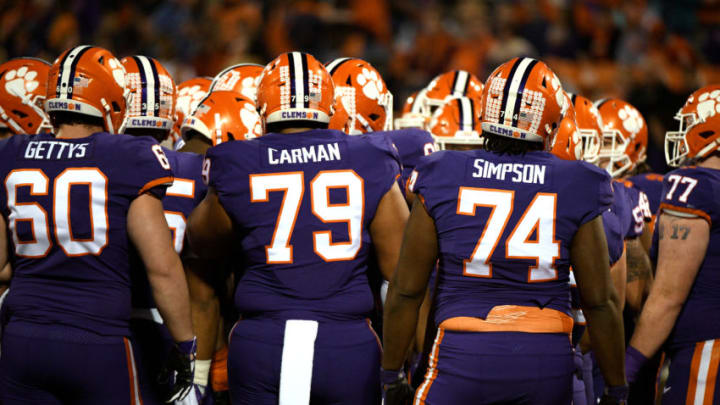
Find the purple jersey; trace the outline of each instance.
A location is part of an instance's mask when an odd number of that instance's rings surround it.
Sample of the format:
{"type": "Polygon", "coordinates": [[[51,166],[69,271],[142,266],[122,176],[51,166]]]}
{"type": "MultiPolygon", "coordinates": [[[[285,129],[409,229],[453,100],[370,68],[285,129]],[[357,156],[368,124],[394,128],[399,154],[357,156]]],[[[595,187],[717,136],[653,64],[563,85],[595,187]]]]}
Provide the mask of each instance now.
{"type": "Polygon", "coordinates": [[[129,206],[138,195],[149,191],[161,198],[172,181],[173,173],[162,150],[151,138],[97,133],[85,138],[75,139],[56,139],[52,135],[14,136],[0,146],[0,174],[5,180],[5,187],[0,187],[2,206],[12,237],[13,264],[14,272],[11,291],[6,301],[11,320],[68,326],[82,329],[102,335],[127,336],[131,304],[130,272],[128,255],[130,247],[126,225],[129,206]]]}
{"type": "Polygon", "coordinates": [[[372,135],[348,136],[336,130],[314,130],[300,133],[282,134],[271,133],[249,141],[224,143],[207,150],[204,172],[209,174],[208,184],[216,190],[220,201],[234,223],[238,237],[237,249],[242,252],[244,273],[238,283],[235,296],[236,308],[246,316],[259,313],[282,312],[307,319],[332,318],[360,318],[372,311],[374,304],[366,273],[371,244],[369,229],[380,200],[392,186],[400,172],[399,158],[388,138],[372,135]]]}
{"type": "Polygon", "coordinates": [[[613,200],[610,209],[602,213],[603,223],[607,241],[611,267],[620,259],[624,250],[624,241],[629,229],[632,224],[632,216],[630,206],[630,200],[626,188],[619,183],[613,181],[612,185],[613,191],[613,200]]]}
{"type": "Polygon", "coordinates": [[[435,145],[431,134],[427,131],[416,128],[403,129],[384,132],[376,132],[372,135],[383,135],[387,136],[397,149],[402,166],[402,174],[399,180],[401,189],[404,191],[411,172],[419,162],[422,157],[430,154],[435,151],[435,145]]]}
{"type": "MultiPolygon", "coordinates": [[[[179,152],[163,148],[175,176],[173,183],[167,190],[162,202],[167,223],[172,233],[174,248],[178,254],[188,254],[184,251],[185,243],[185,232],[187,219],[192,211],[202,200],[206,194],[207,188],[201,178],[203,157],[195,153],[179,152]]],[[[132,300],[133,308],[155,308],[154,302],[144,266],[139,257],[135,253],[131,260],[132,272],[133,295],[132,300]]]]}
{"type": "Polygon", "coordinates": [[[649,207],[653,217],[654,218],[659,208],[662,196],[663,176],[655,173],[646,173],[633,176],[626,179],[625,182],[631,186],[645,193],[648,199],[649,207]]]}
{"type": "Polygon", "coordinates": [[[622,181],[614,181],[614,188],[617,193],[621,193],[625,195],[629,205],[629,210],[625,216],[620,218],[624,228],[624,239],[631,239],[640,236],[643,232],[644,223],[652,221],[652,214],[647,197],[645,193],[629,185],[622,181]]]}
{"type": "Polygon", "coordinates": [[[688,213],[706,220],[710,226],[709,242],[704,258],[689,294],[679,315],[668,341],[670,345],[679,345],[720,338],[720,268],[720,171],[701,167],[690,167],[675,170],[665,175],[660,207],[660,211],[673,211],[679,214],[688,213]]]}
{"type": "Polygon", "coordinates": [[[439,258],[436,323],[452,317],[466,316],[484,318],[493,307],[504,305],[520,305],[555,309],[570,315],[569,284],[569,250],[572,239],[580,226],[606,211],[613,200],[608,173],[584,162],[561,160],[546,152],[530,152],[522,156],[502,155],[481,150],[468,151],[439,151],[425,158],[416,168],[410,180],[410,190],[419,194],[435,224],[438,236],[439,258]]]}

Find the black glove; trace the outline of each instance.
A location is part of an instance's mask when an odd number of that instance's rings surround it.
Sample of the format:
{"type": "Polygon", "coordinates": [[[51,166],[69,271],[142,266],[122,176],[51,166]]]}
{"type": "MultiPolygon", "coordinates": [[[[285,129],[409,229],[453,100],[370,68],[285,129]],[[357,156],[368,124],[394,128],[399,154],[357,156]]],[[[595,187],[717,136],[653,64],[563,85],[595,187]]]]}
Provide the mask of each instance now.
{"type": "Polygon", "coordinates": [[[626,405],[629,392],[629,387],[626,385],[622,386],[606,387],[603,395],[600,401],[600,405],[626,405]]]}
{"type": "Polygon", "coordinates": [[[176,343],[171,350],[164,366],[160,373],[158,380],[160,383],[169,387],[165,400],[168,403],[184,399],[193,387],[193,383],[195,367],[195,360],[197,349],[197,344],[196,337],[190,340],[176,343]]]}
{"type": "Polygon", "coordinates": [[[381,369],[381,378],[383,398],[384,405],[409,405],[413,398],[414,390],[410,385],[404,371],[400,370],[385,370],[381,369]]]}

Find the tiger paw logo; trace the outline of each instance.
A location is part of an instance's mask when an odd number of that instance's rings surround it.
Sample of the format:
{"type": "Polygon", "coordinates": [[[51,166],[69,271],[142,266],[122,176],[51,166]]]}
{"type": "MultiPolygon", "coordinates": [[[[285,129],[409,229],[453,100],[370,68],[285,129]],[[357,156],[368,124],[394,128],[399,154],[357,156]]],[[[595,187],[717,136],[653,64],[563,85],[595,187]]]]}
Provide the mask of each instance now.
{"type": "Polygon", "coordinates": [[[240,117],[243,124],[249,131],[244,135],[246,139],[252,139],[262,135],[261,122],[260,117],[255,108],[255,106],[250,103],[246,103],[240,111],[240,117]]]}
{"type": "Polygon", "coordinates": [[[125,88],[126,84],[126,72],[123,66],[120,61],[115,58],[108,58],[108,65],[111,70],[113,77],[116,82],[120,87],[125,88]]]}
{"type": "Polygon", "coordinates": [[[203,91],[200,85],[193,85],[195,86],[186,87],[178,91],[176,103],[176,108],[185,114],[190,114],[197,106],[207,93],[203,91]]]}
{"type": "Polygon", "coordinates": [[[643,125],[643,121],[638,110],[637,110],[627,105],[618,111],[618,117],[622,120],[624,129],[634,135],[638,133],[641,129],[643,125]]]}
{"type": "Polygon", "coordinates": [[[29,70],[25,65],[16,70],[15,69],[8,71],[5,77],[6,82],[5,85],[5,90],[10,94],[23,99],[30,93],[37,89],[39,85],[39,81],[35,80],[38,72],[29,70]]]}
{"type": "Polygon", "coordinates": [[[358,84],[362,87],[363,94],[368,98],[372,100],[378,100],[383,92],[384,91],[382,82],[378,76],[377,72],[368,70],[367,68],[363,68],[361,72],[357,75],[356,80],[358,84]]]}
{"type": "Polygon", "coordinates": [[[699,120],[704,120],[715,115],[716,114],[720,113],[720,88],[711,92],[702,93],[698,98],[697,112],[699,120]]]}

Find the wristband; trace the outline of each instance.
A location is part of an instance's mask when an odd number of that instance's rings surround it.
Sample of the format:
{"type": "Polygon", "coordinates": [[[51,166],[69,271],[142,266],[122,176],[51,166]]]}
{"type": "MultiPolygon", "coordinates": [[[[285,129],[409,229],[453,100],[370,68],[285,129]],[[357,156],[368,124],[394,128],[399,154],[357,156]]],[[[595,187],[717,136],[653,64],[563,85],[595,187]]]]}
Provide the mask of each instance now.
{"type": "Polygon", "coordinates": [[[194,356],[197,351],[197,338],[194,336],[191,340],[183,341],[175,343],[176,348],[183,354],[190,356],[194,356]]]}
{"type": "Polygon", "coordinates": [[[386,370],[381,368],[380,374],[381,382],[382,386],[385,387],[394,383],[401,380],[406,379],[406,375],[403,369],[397,370],[386,370]]]}
{"type": "Polygon", "coordinates": [[[623,385],[621,386],[610,386],[605,388],[605,396],[619,403],[626,403],[629,393],[629,385],[623,385]]]}
{"type": "Polygon", "coordinates": [[[648,358],[632,346],[628,345],[625,355],[625,364],[626,376],[628,383],[633,383],[635,380],[639,371],[648,359],[648,358]]]}

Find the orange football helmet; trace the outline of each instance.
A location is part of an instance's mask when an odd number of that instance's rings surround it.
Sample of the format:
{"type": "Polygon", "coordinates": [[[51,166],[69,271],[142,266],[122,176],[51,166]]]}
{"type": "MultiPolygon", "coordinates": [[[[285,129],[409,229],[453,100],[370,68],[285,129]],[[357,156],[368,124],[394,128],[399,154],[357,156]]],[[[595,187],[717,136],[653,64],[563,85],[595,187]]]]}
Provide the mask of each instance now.
{"type": "Polygon", "coordinates": [[[48,75],[50,68],[50,64],[43,60],[35,58],[15,58],[0,65],[0,123],[2,127],[9,128],[14,134],[33,134],[52,130],[48,117],[44,110],[44,102],[47,91],[48,75]]]}
{"type": "Polygon", "coordinates": [[[501,65],[491,73],[486,82],[483,94],[482,132],[534,142],[543,142],[546,150],[551,146],[553,137],[568,106],[565,93],[558,78],[550,68],[543,62],[535,59],[522,57],[513,59],[501,65]]]}
{"type": "Polygon", "coordinates": [[[411,94],[407,99],[402,110],[402,114],[400,118],[395,119],[394,123],[395,129],[414,128],[418,128],[425,129],[428,120],[421,112],[421,105],[424,98],[424,93],[428,90],[422,89],[411,94]]]}
{"type": "Polygon", "coordinates": [[[171,134],[174,143],[181,139],[181,127],[186,117],[190,115],[203,99],[207,96],[212,80],[206,77],[197,77],[181,83],[177,86],[177,94],[175,108],[175,113],[176,119],[171,134]]]}
{"type": "Polygon", "coordinates": [[[127,86],[125,69],[120,61],[108,50],[96,46],[82,45],[65,51],[55,60],[49,71],[45,111],[52,116],[53,112],[62,111],[102,118],[105,131],[112,133],[123,131],[126,119],[126,110],[130,102],[131,95],[127,86]]]}
{"type": "Polygon", "coordinates": [[[336,113],[330,120],[329,128],[341,130],[351,135],[392,129],[393,99],[392,95],[378,71],[369,63],[363,60],[355,58],[338,58],[325,66],[331,76],[335,87],[335,104],[337,108],[341,103],[347,114],[347,120],[336,113]]]}
{"type": "Polygon", "coordinates": [[[635,107],[620,99],[608,99],[595,102],[603,123],[602,142],[599,152],[599,165],[606,165],[605,168],[613,178],[619,177],[628,171],[633,169],[637,164],[645,160],[648,140],[648,132],[646,123],[642,115],[635,107]]]}
{"type": "Polygon", "coordinates": [[[558,130],[554,138],[551,153],[564,160],[580,160],[583,156],[583,143],[577,127],[576,118],[576,112],[570,100],[570,96],[567,96],[568,107],[565,112],[562,119],[558,130]]]}
{"type": "Polygon", "coordinates": [[[571,105],[574,110],[577,127],[578,132],[582,141],[582,146],[583,150],[582,159],[593,164],[597,162],[601,141],[601,137],[603,125],[600,113],[590,100],[582,96],[571,94],[571,105]]]}
{"type": "Polygon", "coordinates": [[[264,68],[262,65],[251,63],[242,63],[228,67],[216,75],[211,84],[209,90],[210,93],[217,90],[226,91],[234,91],[255,102],[256,101],[258,84],[264,68]]]}
{"type": "Polygon", "coordinates": [[[674,118],[679,121],[679,127],[677,131],[667,131],[665,139],[665,154],[668,165],[675,167],[697,160],[702,159],[720,148],[720,85],[709,85],[697,90],[689,96],[685,104],[676,114],[674,118]]]}
{"type": "Polygon", "coordinates": [[[434,113],[428,128],[440,150],[446,149],[446,145],[482,145],[484,140],[481,136],[481,107],[476,100],[466,97],[456,97],[448,100],[439,108],[434,113]]]}
{"type": "Polygon", "coordinates": [[[482,98],[483,84],[475,75],[464,70],[454,70],[437,75],[426,87],[427,90],[421,98],[422,113],[428,117],[432,116],[436,109],[442,105],[448,100],[453,97],[467,97],[477,99],[482,98]]]}
{"type": "Polygon", "coordinates": [[[265,67],[258,88],[257,105],[264,124],[292,121],[311,121],[328,124],[334,111],[334,85],[331,77],[323,65],[310,54],[299,52],[289,52],[280,55],[265,67]]]}
{"type": "Polygon", "coordinates": [[[166,69],[154,58],[140,55],[124,57],[121,61],[127,73],[127,83],[132,96],[132,100],[127,109],[127,122],[125,129],[135,128],[140,129],[154,129],[170,131],[175,121],[176,90],[174,81],[166,69]]]}
{"type": "Polygon", "coordinates": [[[203,99],[191,115],[185,118],[181,128],[184,137],[191,130],[195,130],[212,141],[213,146],[230,141],[252,139],[262,135],[260,117],[252,100],[234,91],[224,91],[218,90],[210,93],[203,99]]]}

